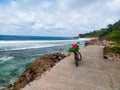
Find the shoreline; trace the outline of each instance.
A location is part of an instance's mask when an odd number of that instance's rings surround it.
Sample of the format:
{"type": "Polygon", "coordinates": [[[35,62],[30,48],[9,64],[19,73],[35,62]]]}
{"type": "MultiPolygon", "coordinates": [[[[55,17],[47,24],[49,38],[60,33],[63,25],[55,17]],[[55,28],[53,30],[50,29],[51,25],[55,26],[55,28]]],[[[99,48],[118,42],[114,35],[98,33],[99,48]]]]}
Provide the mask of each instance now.
{"type": "MultiPolygon", "coordinates": [[[[28,84],[32,81],[38,79],[40,79],[43,74],[47,71],[48,71],[54,67],[55,65],[66,57],[64,53],[63,55],[62,53],[63,57],[61,55],[61,59],[60,57],[59,60],[55,58],[53,54],[47,54],[43,55],[42,57],[40,57],[34,61],[23,73],[18,79],[15,83],[14,86],[14,90],[19,90],[28,84]],[[49,59],[53,61],[55,60],[57,61],[53,62],[52,63],[50,66],[50,62],[47,62],[48,67],[47,65],[47,67],[45,66],[46,64],[43,64],[41,71],[42,69],[42,72],[40,74],[31,80],[30,81],[31,76],[28,74],[31,74],[26,71],[29,71],[33,69],[32,73],[33,72],[36,70],[36,69],[34,65],[35,65],[35,63],[39,62],[41,60],[46,60],[49,59]],[[25,83],[19,84],[22,82],[24,82],[24,80],[22,81],[19,80],[22,78],[24,78],[22,77],[26,78],[27,82],[25,83]],[[30,68],[29,67],[31,67],[32,65],[32,69],[30,68]],[[51,55],[52,58],[50,58],[51,55]]],[[[100,45],[107,47],[107,46],[111,46],[114,45],[114,42],[103,40],[101,41],[95,38],[90,38],[90,39],[87,43],[86,41],[85,47],[89,45],[97,45],[102,46],[100,45]]],[[[111,56],[108,55],[106,59],[105,55],[106,57],[106,52],[104,47],[104,54],[103,52],[104,55],[103,56],[105,59],[110,60],[109,57],[111,56]]],[[[58,56],[62,54],[60,52],[58,56]]],[[[38,66],[40,69],[41,67],[42,66],[38,66]]],[[[34,77],[34,73],[33,76],[31,77],[34,77]]]]}
{"type": "Polygon", "coordinates": [[[56,42],[53,40],[54,43],[53,43],[49,41],[49,43],[47,42],[42,42],[42,43],[40,42],[36,43],[36,41],[31,43],[30,41],[30,43],[26,42],[27,43],[22,42],[22,44],[20,40],[20,42],[3,42],[1,46],[5,46],[1,49],[2,55],[3,53],[2,57],[6,57],[5,58],[6,61],[4,61],[3,59],[4,65],[0,67],[4,67],[1,70],[0,74],[5,74],[3,75],[5,76],[1,75],[1,79],[0,82],[2,83],[0,88],[3,89],[8,89],[6,88],[10,89],[13,85],[15,81],[16,81],[26,68],[28,66],[33,62],[34,62],[35,59],[39,57],[44,55],[45,54],[60,52],[66,54],[64,53],[68,52],[68,49],[71,45],[72,44],[79,41],[80,43],[80,48],[84,47],[84,44],[86,39],[84,40],[76,39],[78,40],[68,40],[66,41],[65,39],[63,43],[60,43],[64,40],[57,40],[61,42],[56,42]],[[27,48],[25,47],[29,48],[30,45],[30,47],[35,46],[33,47],[42,46],[49,46],[51,47],[40,48],[33,49],[35,48],[28,49],[22,50],[21,49],[17,50],[19,48],[27,48]],[[8,58],[10,57],[14,57],[8,60],[6,59],[8,58]],[[3,70],[7,72],[9,74],[7,74],[4,72],[2,72],[3,70]],[[13,67],[9,69],[10,64],[12,66],[13,67]],[[11,48],[7,48],[8,45],[11,48]],[[7,61],[9,64],[5,63],[7,61]],[[10,49],[15,49],[13,50],[10,49]],[[21,46],[22,45],[24,46],[21,46]],[[55,45],[57,46],[54,46],[55,45]],[[17,47],[14,47],[15,46],[17,47]]]}
{"type": "Polygon", "coordinates": [[[83,57],[83,59],[80,63],[79,61],[79,67],[76,67],[74,63],[73,56],[73,54],[72,54],[68,57],[65,58],[54,66],[49,72],[45,72],[47,73],[41,78],[32,82],[20,90],[54,90],[52,89],[59,90],[79,90],[80,88],[86,90],[95,90],[96,88],[96,87],[101,90],[107,90],[105,89],[112,90],[116,88],[119,88],[119,80],[120,82],[119,73],[119,69],[120,63],[118,62],[113,63],[110,61],[105,60],[103,57],[103,50],[104,46],[94,45],[90,45],[80,50],[83,57]],[[111,80],[114,80],[113,84],[112,82],[111,84],[111,80]],[[113,87],[110,86],[112,85],[113,87]]]}
{"type": "MultiPolygon", "coordinates": [[[[58,52],[59,53],[53,53],[45,54],[42,56],[38,58],[29,65],[23,73],[19,76],[17,81],[14,82],[13,86],[9,85],[11,89],[12,87],[13,89],[14,90],[21,90],[19,89],[23,88],[31,82],[37,79],[40,79],[42,76],[43,75],[48,71],[51,69],[58,63],[65,58],[68,57],[67,54],[67,52],[63,54],[58,52]],[[35,76],[36,73],[32,75],[29,74],[31,74],[30,71],[31,69],[33,73],[36,69],[36,66],[35,65],[40,62],[45,62],[43,61],[47,60],[47,62],[42,64],[42,65],[37,66],[37,68],[42,68],[39,70],[43,72],[38,73],[39,75],[35,77],[35,76]],[[31,78],[33,79],[31,79],[30,81],[30,77],[31,78]],[[50,59],[50,63],[49,61],[50,59]],[[34,77],[34,78],[32,78],[32,77],[34,77]]],[[[93,40],[95,38],[88,38],[87,41],[93,40]]],[[[83,48],[86,46],[84,45],[85,46],[81,48],[83,48]]]]}
{"type": "Polygon", "coordinates": [[[28,66],[33,62],[35,62],[33,61],[37,59],[36,58],[41,56],[45,54],[54,53],[58,52],[65,53],[67,52],[69,47],[70,47],[72,43],[80,41],[80,45],[82,48],[84,45],[84,40],[81,41],[82,40],[64,40],[64,42],[62,43],[63,40],[57,40],[57,43],[56,40],[53,40],[51,43],[49,39],[49,43],[45,41],[43,42],[35,42],[37,41],[31,42],[32,41],[28,42],[27,41],[23,42],[7,42],[9,41],[2,42],[2,44],[0,46],[2,46],[4,47],[0,50],[2,55],[0,56],[2,56],[4,60],[1,60],[2,64],[1,62],[1,68],[2,66],[0,74],[2,74],[1,77],[1,81],[0,79],[1,85],[0,85],[1,87],[0,88],[3,89],[7,89],[7,87],[11,88],[11,87],[15,81],[16,81],[26,68],[28,66]],[[46,48],[35,48],[39,46],[42,46],[46,48]],[[36,47],[34,48],[26,49],[30,47],[36,47]],[[11,48],[7,48],[8,45],[11,48]],[[9,70],[9,65],[10,66],[13,66],[11,67],[10,68],[9,70]],[[25,48],[24,50],[20,48],[25,48]],[[8,58],[10,57],[11,59],[8,58]],[[7,75],[6,73],[7,71],[7,75]],[[58,42],[59,41],[61,42],[58,42]],[[57,46],[54,46],[55,45],[57,46]]]}
{"type": "Polygon", "coordinates": [[[13,88],[15,90],[19,90],[34,80],[41,78],[42,75],[47,71],[48,71],[55,66],[55,65],[66,57],[64,54],[58,53],[54,53],[50,54],[46,54],[36,59],[33,63],[29,65],[23,73],[19,76],[18,80],[14,83],[13,88]]]}
{"type": "MultiPolygon", "coordinates": [[[[53,53],[45,54],[38,58],[29,65],[28,68],[26,68],[24,72],[19,76],[17,81],[14,82],[13,86],[10,85],[10,89],[11,87],[15,90],[19,90],[34,80],[41,78],[42,74],[43,76],[44,74],[45,73],[54,67],[55,65],[66,57],[68,57],[67,54],[67,52],[63,54],[58,52],[59,53],[53,53]],[[44,63],[42,65],[38,65],[37,68],[41,68],[40,71],[42,72],[39,73],[38,71],[38,76],[37,76],[33,74],[31,75],[30,71],[31,69],[34,74],[34,70],[36,73],[36,68],[35,64],[40,63],[38,62],[44,63]],[[46,60],[47,60],[45,64],[44,61],[46,60]],[[26,81],[24,81],[25,78],[26,81]],[[21,80],[22,78],[22,82],[21,80]],[[32,78],[33,77],[35,78],[32,78]],[[31,78],[33,79],[30,79],[31,78]]],[[[82,48],[84,48],[83,46],[82,48]]]]}

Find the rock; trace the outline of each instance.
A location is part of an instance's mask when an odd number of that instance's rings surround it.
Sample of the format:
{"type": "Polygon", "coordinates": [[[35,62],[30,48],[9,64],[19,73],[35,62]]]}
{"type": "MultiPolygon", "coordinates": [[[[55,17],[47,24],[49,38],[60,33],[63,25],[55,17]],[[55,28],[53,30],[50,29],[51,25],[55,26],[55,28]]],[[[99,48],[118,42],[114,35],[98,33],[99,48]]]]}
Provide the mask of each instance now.
{"type": "Polygon", "coordinates": [[[0,80],[0,83],[5,83],[5,80],[0,80]]]}
{"type": "Polygon", "coordinates": [[[108,56],[106,55],[103,56],[105,57],[103,58],[108,59],[108,56]]]}
{"type": "Polygon", "coordinates": [[[90,45],[102,45],[111,47],[111,46],[115,45],[115,42],[111,41],[103,40],[94,39],[90,40],[90,41],[85,43],[85,46],[90,45]]]}
{"type": "Polygon", "coordinates": [[[63,59],[63,57],[58,57],[59,60],[63,59]]]}
{"type": "Polygon", "coordinates": [[[14,89],[13,88],[13,85],[11,84],[10,84],[6,87],[10,90],[14,89]]]}
{"type": "Polygon", "coordinates": [[[44,55],[41,57],[37,59],[31,64],[27,67],[27,68],[23,73],[14,84],[14,90],[19,90],[25,86],[25,85],[41,76],[42,74],[54,66],[54,65],[65,57],[65,55],[60,53],[54,53],[52,54],[48,54],[44,55]]]}
{"type": "Polygon", "coordinates": [[[104,58],[112,61],[119,61],[120,59],[120,54],[118,54],[107,52],[107,50],[105,50],[107,48],[104,48],[104,54],[104,58]]]}
{"type": "Polygon", "coordinates": [[[88,45],[101,45],[105,46],[103,54],[105,54],[103,56],[105,57],[103,58],[114,61],[119,61],[120,59],[120,54],[117,54],[109,52],[109,48],[115,45],[116,43],[112,41],[103,40],[93,39],[86,43],[88,45]],[[107,49],[108,49],[108,50],[107,51],[107,49]]]}

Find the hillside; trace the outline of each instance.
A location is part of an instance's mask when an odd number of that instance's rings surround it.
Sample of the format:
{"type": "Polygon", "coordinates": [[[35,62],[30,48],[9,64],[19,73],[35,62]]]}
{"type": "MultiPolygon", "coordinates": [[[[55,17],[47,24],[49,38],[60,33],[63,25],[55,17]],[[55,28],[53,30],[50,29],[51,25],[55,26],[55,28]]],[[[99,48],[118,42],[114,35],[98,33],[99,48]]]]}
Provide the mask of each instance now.
{"type": "Polygon", "coordinates": [[[104,39],[113,41],[120,42],[120,19],[119,21],[113,24],[114,25],[110,24],[109,24],[107,28],[103,28],[99,30],[88,33],[84,34],[79,34],[79,37],[83,37],[81,38],[86,37],[99,37],[99,39],[104,39]]]}
{"type": "Polygon", "coordinates": [[[83,38],[96,37],[97,37],[101,40],[105,40],[117,42],[116,43],[114,46],[110,47],[106,47],[106,51],[107,53],[111,53],[120,54],[120,19],[119,21],[113,24],[114,25],[110,24],[109,24],[107,28],[103,28],[99,30],[84,34],[79,34],[79,37],[83,38]]]}

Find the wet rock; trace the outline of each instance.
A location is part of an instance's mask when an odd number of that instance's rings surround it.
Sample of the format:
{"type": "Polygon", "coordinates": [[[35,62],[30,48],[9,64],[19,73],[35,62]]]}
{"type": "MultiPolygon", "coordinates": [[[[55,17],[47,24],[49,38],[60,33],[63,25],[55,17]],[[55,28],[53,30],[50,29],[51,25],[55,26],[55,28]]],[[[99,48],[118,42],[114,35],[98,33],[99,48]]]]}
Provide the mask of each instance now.
{"type": "Polygon", "coordinates": [[[10,90],[14,89],[13,88],[13,85],[11,84],[10,84],[6,87],[10,90]]]}

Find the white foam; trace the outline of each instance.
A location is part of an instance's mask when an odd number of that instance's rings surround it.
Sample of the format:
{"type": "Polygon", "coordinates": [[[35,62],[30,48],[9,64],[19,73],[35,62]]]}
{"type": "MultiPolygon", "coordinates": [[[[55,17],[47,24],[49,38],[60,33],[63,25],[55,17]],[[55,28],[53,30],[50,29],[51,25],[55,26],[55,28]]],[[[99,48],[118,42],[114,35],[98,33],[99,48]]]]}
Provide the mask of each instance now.
{"type": "Polygon", "coordinates": [[[19,50],[32,49],[37,48],[41,48],[50,47],[59,46],[71,44],[82,41],[85,41],[89,39],[76,39],[74,40],[46,40],[42,41],[44,40],[40,40],[34,41],[36,40],[28,41],[0,41],[0,51],[4,51],[19,50]]]}
{"type": "Polygon", "coordinates": [[[15,57],[4,55],[2,56],[0,56],[0,61],[7,61],[13,59],[15,57]]]}
{"type": "Polygon", "coordinates": [[[41,48],[52,47],[56,46],[69,45],[67,44],[59,44],[55,45],[46,45],[36,46],[28,47],[16,48],[6,49],[0,50],[1,51],[15,51],[16,49],[16,51],[19,50],[34,49],[41,48]]]}
{"type": "Polygon", "coordinates": [[[0,44],[9,43],[32,43],[35,42],[33,43],[39,42],[43,43],[44,42],[67,42],[80,41],[85,41],[90,39],[86,38],[79,38],[81,39],[68,40],[27,40],[15,41],[3,41],[5,40],[1,41],[0,40],[0,44]]]}

